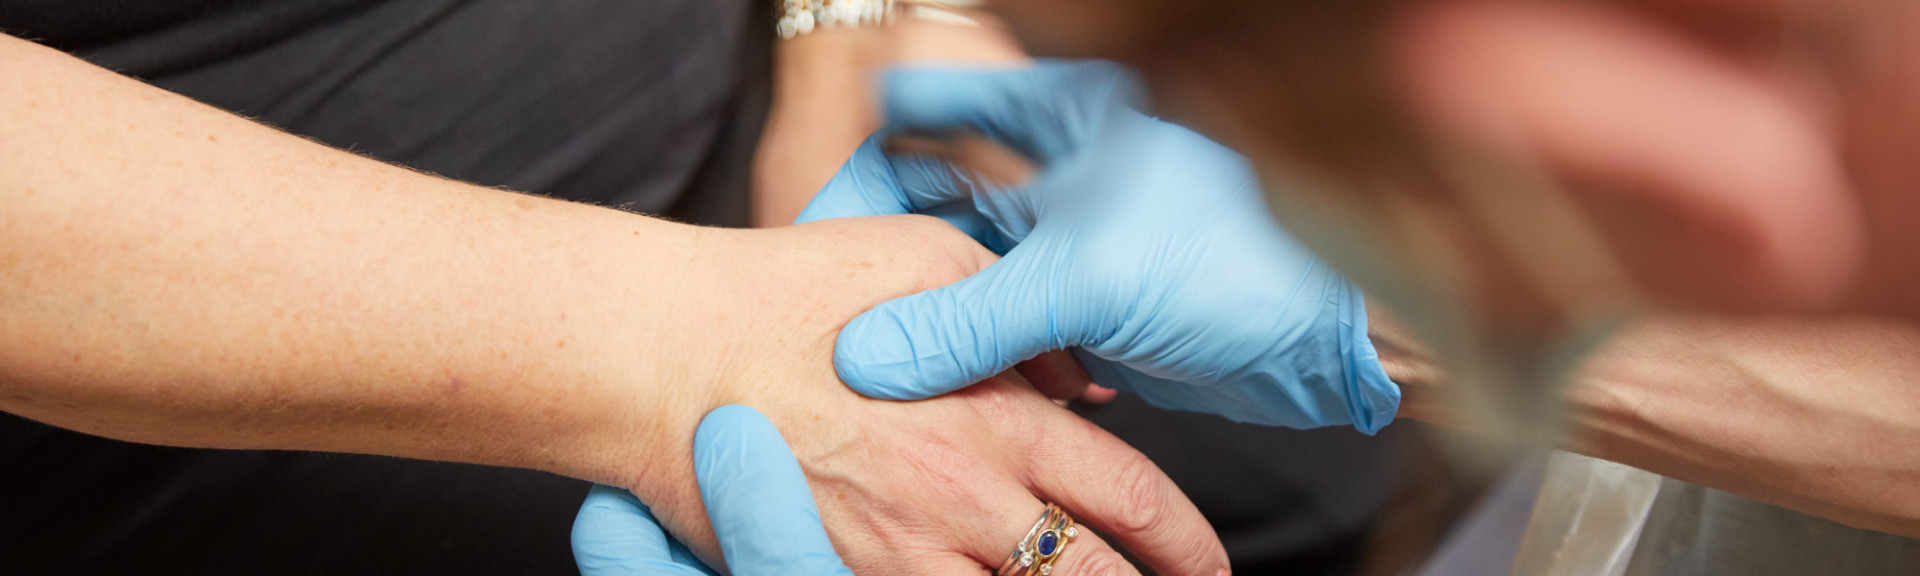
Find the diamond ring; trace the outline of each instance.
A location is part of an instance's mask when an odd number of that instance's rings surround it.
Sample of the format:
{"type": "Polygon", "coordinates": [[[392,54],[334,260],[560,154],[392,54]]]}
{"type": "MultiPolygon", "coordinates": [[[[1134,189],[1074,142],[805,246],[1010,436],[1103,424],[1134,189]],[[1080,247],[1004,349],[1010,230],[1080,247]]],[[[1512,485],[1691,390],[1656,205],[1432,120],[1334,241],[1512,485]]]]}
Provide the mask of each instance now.
{"type": "Polygon", "coordinates": [[[1051,576],[1054,561],[1060,557],[1066,546],[1078,536],[1079,529],[1070,516],[1056,505],[1049,503],[1039,518],[1014,551],[995,573],[995,576],[1051,576]]]}

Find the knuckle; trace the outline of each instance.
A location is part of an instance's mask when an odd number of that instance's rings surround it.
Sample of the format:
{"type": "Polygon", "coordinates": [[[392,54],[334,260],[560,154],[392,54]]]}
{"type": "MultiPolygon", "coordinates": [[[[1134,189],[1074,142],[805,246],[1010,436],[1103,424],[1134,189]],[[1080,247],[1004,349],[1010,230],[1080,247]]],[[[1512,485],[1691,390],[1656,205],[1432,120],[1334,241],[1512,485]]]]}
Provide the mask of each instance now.
{"type": "Polygon", "coordinates": [[[1128,534],[1145,533],[1159,528],[1166,512],[1167,489],[1157,468],[1146,458],[1136,455],[1123,462],[1115,483],[1123,503],[1114,514],[1110,530],[1128,534]]]}
{"type": "Polygon", "coordinates": [[[1026,404],[1028,400],[1016,384],[997,375],[988,378],[956,393],[958,397],[964,399],[970,408],[986,421],[997,426],[1004,422],[1017,422],[1031,419],[1026,404]]]}
{"type": "Polygon", "coordinates": [[[1036,414],[1036,408],[1050,405],[1045,399],[1026,386],[996,375],[955,393],[964,399],[983,425],[1001,445],[1007,447],[1007,454],[1022,454],[1032,459],[1034,447],[1045,445],[1048,434],[1055,433],[1047,420],[1036,414]]]}

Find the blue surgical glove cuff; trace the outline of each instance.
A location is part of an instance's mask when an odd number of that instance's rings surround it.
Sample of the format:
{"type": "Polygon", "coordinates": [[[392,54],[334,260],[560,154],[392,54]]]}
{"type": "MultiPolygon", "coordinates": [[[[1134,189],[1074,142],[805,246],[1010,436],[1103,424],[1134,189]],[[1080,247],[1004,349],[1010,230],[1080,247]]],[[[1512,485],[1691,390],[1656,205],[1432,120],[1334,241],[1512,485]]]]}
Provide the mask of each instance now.
{"type": "Polygon", "coordinates": [[[1357,430],[1370,435],[1390,424],[1397,413],[1401,398],[1400,388],[1390,380],[1379,360],[1378,354],[1368,334],[1368,320],[1363,293],[1349,283],[1341,307],[1343,313],[1340,320],[1341,340],[1341,356],[1347,361],[1345,371],[1349,416],[1357,430]]]}

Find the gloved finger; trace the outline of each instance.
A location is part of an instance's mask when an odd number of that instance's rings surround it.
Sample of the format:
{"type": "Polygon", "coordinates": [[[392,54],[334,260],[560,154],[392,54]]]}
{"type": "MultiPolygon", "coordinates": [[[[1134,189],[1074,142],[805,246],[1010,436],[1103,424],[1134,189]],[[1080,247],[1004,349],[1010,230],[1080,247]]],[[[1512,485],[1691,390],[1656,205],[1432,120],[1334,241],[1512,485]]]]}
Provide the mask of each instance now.
{"type": "Polygon", "coordinates": [[[1079,398],[1086,392],[1091,382],[1087,372],[1072,354],[1064,350],[1053,350],[1041,354],[1029,360],[1016,364],[1015,369],[1037,390],[1049,398],[1059,400],[1079,398]]]}
{"type": "MultiPolygon", "coordinates": [[[[893,140],[894,148],[903,148],[902,143],[919,143],[914,146],[925,150],[931,155],[941,159],[955,190],[970,199],[969,207],[992,227],[992,233],[980,240],[991,247],[997,244],[1010,247],[1025,239],[1038,223],[1038,210],[1043,204],[1032,190],[1022,190],[1036,181],[1041,172],[1032,160],[1002,144],[975,134],[957,134],[938,141],[927,141],[899,138],[893,140]]],[[[904,188],[931,186],[910,182],[909,170],[897,166],[896,172],[901,175],[904,188]]],[[[1004,254],[1007,250],[995,249],[996,253],[1004,254]]]]}
{"type": "Polygon", "coordinates": [[[809,202],[796,219],[796,223],[801,223],[838,218],[911,213],[913,209],[900,189],[897,177],[877,135],[868,138],[830,180],[809,202]]]}
{"type": "Polygon", "coordinates": [[[882,132],[868,138],[832,178],[812,199],[797,218],[796,223],[836,218],[917,213],[968,198],[973,193],[975,182],[971,177],[937,157],[912,151],[891,152],[882,132]]]}
{"type": "Polygon", "coordinates": [[[1118,64],[1096,61],[1042,61],[1033,67],[1014,70],[972,70],[905,68],[888,71],[882,78],[882,103],[889,131],[935,133],[975,131],[1009,146],[1032,159],[1047,164],[1078,148],[1098,125],[1093,115],[1110,110],[1113,98],[1137,100],[1141,92],[1134,77],[1118,64]]]}
{"type": "Polygon", "coordinates": [[[582,576],[623,576],[656,575],[692,576],[713,575],[685,548],[668,536],[658,525],[648,508],[628,491],[610,486],[594,485],[576,517],[571,538],[575,559],[582,576]]]}
{"type": "Polygon", "coordinates": [[[852,575],[833,549],[800,466],[777,429],[765,417],[748,406],[727,405],[710,412],[697,428],[694,443],[694,464],[701,494],[732,575],[737,576],[801,575],[805,576],[852,575]]]}
{"type": "Polygon", "coordinates": [[[978,210],[971,201],[956,201],[931,207],[919,213],[940,218],[981,244],[996,255],[1004,256],[1017,244],[1005,236],[995,224],[978,210]]]}
{"type": "Polygon", "coordinates": [[[1056,303],[1067,299],[1045,275],[1047,267],[1038,252],[1025,252],[1026,244],[978,273],[951,285],[885,302],[851,320],[839,333],[835,349],[835,366],[839,376],[852,388],[869,397],[899,400],[921,399],[942,394],[991,377],[1041,353],[1083,344],[1098,327],[1087,315],[1056,314],[1056,303]]]}
{"type": "Polygon", "coordinates": [[[1100,530],[1158,574],[1170,576],[1217,576],[1229,568],[1229,559],[1220,540],[1204,516],[1164,472],[1137,450],[1067,411],[1045,411],[1037,417],[1072,421],[1038,423],[1042,429],[1061,431],[1031,445],[1031,461],[1048,463],[1028,469],[1030,487],[1036,496],[1060,505],[1083,523],[1100,530]]]}

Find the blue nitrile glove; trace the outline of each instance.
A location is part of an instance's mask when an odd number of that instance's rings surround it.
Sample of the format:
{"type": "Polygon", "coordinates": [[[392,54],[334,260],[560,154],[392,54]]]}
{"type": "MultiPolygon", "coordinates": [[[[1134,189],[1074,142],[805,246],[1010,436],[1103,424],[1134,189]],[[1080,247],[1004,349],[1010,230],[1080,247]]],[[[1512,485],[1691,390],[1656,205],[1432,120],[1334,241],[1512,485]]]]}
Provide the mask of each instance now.
{"type": "MultiPolygon", "coordinates": [[[[731,573],[736,576],[797,575],[801,576],[852,575],[832,548],[800,466],[776,428],[761,414],[747,406],[729,405],[710,412],[698,427],[694,442],[694,464],[702,498],[731,573]]],[[[583,576],[667,575],[709,575],[716,574],[660,528],[647,507],[625,489],[595,485],[584,502],[573,527],[572,542],[577,564],[583,576]]]]}
{"type": "Polygon", "coordinates": [[[1048,350],[1072,347],[1096,383],[1137,394],[1158,406],[1214,413],[1239,421],[1303,428],[1347,423],[1369,434],[1390,422],[1398,407],[1399,389],[1386,377],[1367,334],[1362,294],[1283,231],[1271,218],[1250,164],[1242,157],[1192,131],[1142,115],[1130,107],[1139,92],[1130,74],[1113,64],[1048,62],[1016,71],[897,69],[883,79],[887,128],[869,140],[803,212],[801,220],[914,212],[940,215],[1005,257],[979,273],[951,286],[884,303],[850,322],[838,337],[834,363],[841,378],[868,397],[920,399],[964,387],[1048,350]],[[1039,176],[1023,187],[1002,190],[936,158],[886,154],[882,144],[889,136],[976,132],[1022,153],[1039,164],[1039,176]]]}

